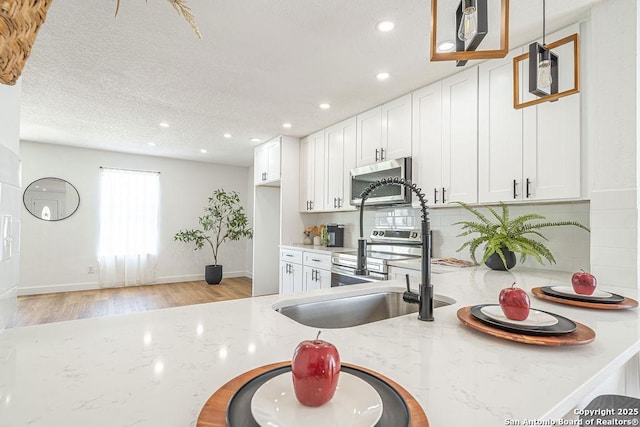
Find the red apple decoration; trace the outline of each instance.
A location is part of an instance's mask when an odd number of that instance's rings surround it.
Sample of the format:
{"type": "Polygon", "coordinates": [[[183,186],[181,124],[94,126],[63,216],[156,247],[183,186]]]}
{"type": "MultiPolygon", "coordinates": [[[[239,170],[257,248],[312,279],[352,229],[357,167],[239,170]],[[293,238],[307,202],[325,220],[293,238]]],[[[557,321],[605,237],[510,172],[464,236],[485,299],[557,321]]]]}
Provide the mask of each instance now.
{"type": "Polygon", "coordinates": [[[524,320],[528,317],[530,309],[530,302],[529,297],[525,291],[519,288],[515,287],[516,283],[514,282],[510,288],[502,289],[499,294],[499,304],[504,314],[508,319],[520,321],[524,320]]]}
{"type": "Polygon", "coordinates": [[[586,295],[592,295],[597,285],[597,280],[595,276],[589,273],[582,270],[573,274],[571,280],[573,289],[577,294],[586,295]]]}
{"type": "Polygon", "coordinates": [[[339,354],[336,348],[333,344],[319,339],[320,331],[315,340],[303,340],[295,349],[292,360],[292,373],[294,389],[297,400],[305,406],[316,407],[323,405],[333,398],[338,382],[341,366],[339,354]]]}

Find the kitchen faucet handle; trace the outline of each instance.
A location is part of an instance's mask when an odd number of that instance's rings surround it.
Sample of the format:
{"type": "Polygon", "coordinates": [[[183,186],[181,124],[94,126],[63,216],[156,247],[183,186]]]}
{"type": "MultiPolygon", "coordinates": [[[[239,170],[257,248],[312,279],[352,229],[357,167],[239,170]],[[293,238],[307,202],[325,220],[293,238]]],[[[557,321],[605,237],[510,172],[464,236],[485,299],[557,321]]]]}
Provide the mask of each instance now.
{"type": "Polygon", "coordinates": [[[409,274],[405,274],[407,290],[403,295],[403,300],[408,303],[419,304],[420,304],[420,300],[419,295],[411,291],[410,286],[410,279],[409,274]]]}

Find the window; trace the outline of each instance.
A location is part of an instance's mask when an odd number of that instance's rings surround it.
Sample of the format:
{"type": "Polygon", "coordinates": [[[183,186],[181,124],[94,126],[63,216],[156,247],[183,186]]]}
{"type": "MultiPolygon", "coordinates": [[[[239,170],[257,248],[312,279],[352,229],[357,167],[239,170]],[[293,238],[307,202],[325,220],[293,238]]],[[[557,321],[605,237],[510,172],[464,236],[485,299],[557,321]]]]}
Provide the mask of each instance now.
{"type": "Polygon", "coordinates": [[[113,286],[146,283],[151,278],[155,279],[155,255],[157,254],[159,195],[159,173],[116,169],[101,168],[100,212],[100,233],[98,254],[100,262],[101,283],[113,286]]]}

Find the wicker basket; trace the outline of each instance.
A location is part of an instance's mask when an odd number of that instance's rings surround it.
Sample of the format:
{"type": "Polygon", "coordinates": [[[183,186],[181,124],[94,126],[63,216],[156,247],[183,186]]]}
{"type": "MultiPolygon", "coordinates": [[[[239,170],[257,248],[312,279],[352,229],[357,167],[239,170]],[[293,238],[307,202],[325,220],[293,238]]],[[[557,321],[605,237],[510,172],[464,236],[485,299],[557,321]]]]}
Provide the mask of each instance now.
{"type": "Polygon", "coordinates": [[[0,0],[0,83],[11,85],[15,84],[21,73],[35,41],[38,30],[45,20],[47,11],[52,0],[0,0]]]}

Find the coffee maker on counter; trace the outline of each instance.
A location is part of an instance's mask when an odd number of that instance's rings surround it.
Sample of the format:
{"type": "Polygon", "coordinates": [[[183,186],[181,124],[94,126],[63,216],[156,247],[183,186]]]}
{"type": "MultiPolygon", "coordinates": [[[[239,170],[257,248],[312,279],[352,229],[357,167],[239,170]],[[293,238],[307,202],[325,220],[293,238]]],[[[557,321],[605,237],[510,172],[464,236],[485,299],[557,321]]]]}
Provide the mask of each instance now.
{"type": "Polygon", "coordinates": [[[327,247],[344,247],[344,224],[328,224],[326,225],[328,240],[327,247]]]}

